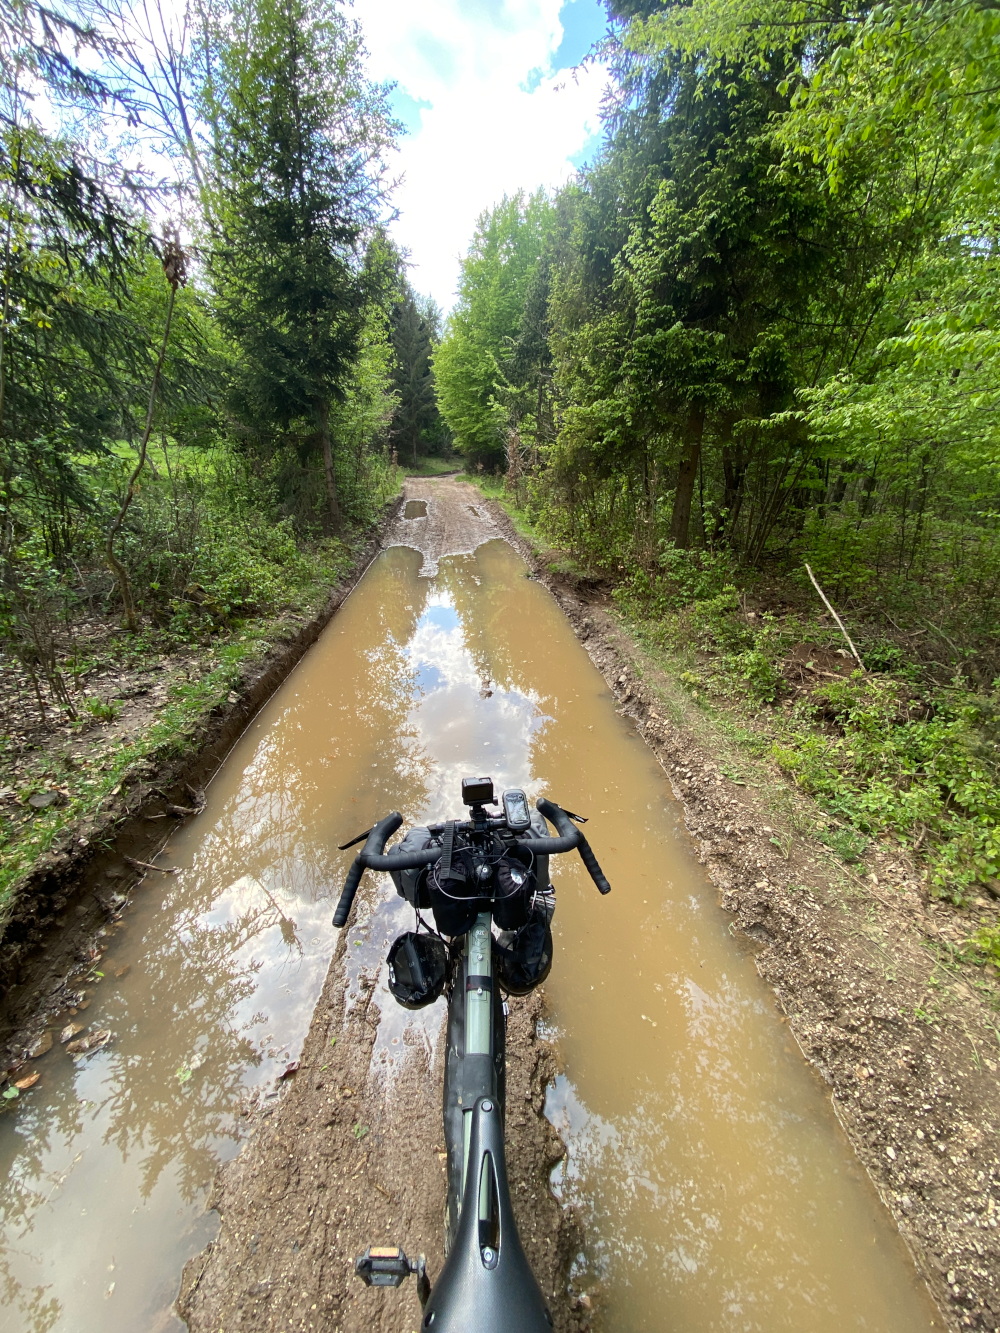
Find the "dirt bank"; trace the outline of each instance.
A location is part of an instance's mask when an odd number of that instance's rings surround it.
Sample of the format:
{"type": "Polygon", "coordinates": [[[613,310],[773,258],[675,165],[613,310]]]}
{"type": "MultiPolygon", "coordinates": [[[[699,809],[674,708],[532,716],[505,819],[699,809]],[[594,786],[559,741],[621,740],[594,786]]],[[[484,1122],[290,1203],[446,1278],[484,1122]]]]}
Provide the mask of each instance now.
{"type": "Polygon", "coordinates": [[[700,855],[734,925],[758,943],[757,967],[773,991],[803,1054],[828,1086],[836,1113],[907,1242],[951,1329],[995,1332],[1000,1326],[1000,1023],[993,986],[977,987],[948,960],[968,929],[950,906],[930,896],[917,870],[897,849],[874,845],[855,872],[836,861],[824,846],[800,833],[805,798],[794,792],[775,767],[732,753],[727,741],[629,635],[602,592],[551,573],[550,563],[518,535],[499,505],[491,504],[497,525],[557,598],[596,665],[668,775],[700,855]]]}
{"type": "MultiPolygon", "coordinates": [[[[0,1068],[14,1075],[41,1031],[78,998],[77,973],[89,971],[99,956],[104,928],[119,912],[147,872],[141,863],[152,863],[166,839],[198,807],[199,794],[251,719],[314,641],[375,556],[401,502],[392,502],[379,528],[359,550],[351,568],[313,614],[288,613],[276,623],[258,650],[244,660],[225,700],[192,718],[167,755],[155,763],[136,764],[116,791],[87,820],[68,828],[16,891],[3,925],[0,977],[0,1068]]],[[[111,737],[101,736],[102,745],[123,746],[153,723],[163,706],[163,688],[138,684],[131,708],[115,721],[111,737]]],[[[161,672],[161,664],[153,663],[151,670],[161,672]]]]}

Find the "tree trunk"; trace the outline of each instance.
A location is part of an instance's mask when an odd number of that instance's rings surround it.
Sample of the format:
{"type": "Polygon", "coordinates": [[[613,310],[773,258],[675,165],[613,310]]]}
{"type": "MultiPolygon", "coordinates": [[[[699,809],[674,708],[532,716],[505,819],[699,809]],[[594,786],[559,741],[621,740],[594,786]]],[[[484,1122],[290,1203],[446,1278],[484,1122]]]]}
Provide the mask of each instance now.
{"type": "Polygon", "coordinates": [[[704,404],[697,402],[691,405],[686,425],[671,520],[670,537],[675,546],[685,548],[689,545],[689,531],[693,494],[699,466],[706,412],[704,404]]]}
{"type": "Polygon", "coordinates": [[[132,634],[138,631],[138,619],[127,570],[118,558],[114,549],[115,541],[123,525],[136,491],[137,482],[145,464],[153,423],[157,394],[169,343],[169,338],[178,285],[184,281],[184,255],[178,246],[167,246],[164,258],[164,266],[169,284],[169,295],[162,339],[151,382],[145,427],[140,443],[137,462],[130,476],[117,514],[109,527],[105,541],[105,561],[118,583],[123,605],[126,629],[132,634]]]}
{"type": "Polygon", "coordinates": [[[331,528],[335,533],[341,530],[342,522],[334,470],[332,447],[329,424],[329,401],[323,398],[319,405],[319,423],[322,448],[326,491],[331,528]]]}

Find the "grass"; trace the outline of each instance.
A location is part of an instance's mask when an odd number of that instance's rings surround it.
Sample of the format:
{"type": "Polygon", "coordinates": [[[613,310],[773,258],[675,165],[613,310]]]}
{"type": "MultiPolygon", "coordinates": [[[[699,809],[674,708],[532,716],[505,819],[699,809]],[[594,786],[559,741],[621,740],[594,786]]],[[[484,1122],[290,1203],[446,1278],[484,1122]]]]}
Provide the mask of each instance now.
{"type": "Polygon", "coordinates": [[[446,457],[436,456],[426,456],[418,459],[416,463],[402,461],[399,465],[405,476],[438,476],[454,472],[460,468],[462,460],[457,456],[446,457]]]}
{"type": "MultiPolygon", "coordinates": [[[[154,773],[160,765],[187,752],[211,711],[225,704],[250,663],[261,658],[279,635],[287,611],[308,615],[317,613],[332,586],[351,566],[357,553],[345,544],[312,552],[308,557],[308,573],[301,574],[282,614],[249,621],[214,636],[209,646],[200,648],[204,670],[193,679],[174,681],[155,721],[134,738],[108,752],[98,752],[91,758],[75,761],[71,770],[54,751],[38,751],[27,773],[17,780],[18,794],[23,802],[31,792],[54,788],[69,792],[64,803],[37,811],[24,822],[0,821],[0,923],[8,916],[19,887],[43,855],[64,842],[75,829],[94,824],[104,806],[123,786],[154,773]]],[[[171,644],[168,637],[148,632],[116,639],[104,659],[88,659],[88,674],[101,667],[150,667],[171,644]]],[[[91,697],[81,705],[87,725],[113,722],[118,717],[123,703],[91,697]]],[[[10,746],[0,750],[0,780],[10,771],[13,756],[10,746]]]]}

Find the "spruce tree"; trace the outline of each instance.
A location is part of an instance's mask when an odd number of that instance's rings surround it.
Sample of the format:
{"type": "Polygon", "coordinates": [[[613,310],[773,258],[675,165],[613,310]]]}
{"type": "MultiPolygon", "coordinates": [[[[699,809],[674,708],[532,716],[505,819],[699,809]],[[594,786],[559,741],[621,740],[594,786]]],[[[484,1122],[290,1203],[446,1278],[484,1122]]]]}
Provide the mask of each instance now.
{"type": "Polygon", "coordinates": [[[222,45],[209,111],[220,132],[216,148],[221,227],[211,260],[219,317],[242,355],[231,404],[251,433],[285,432],[302,458],[322,456],[329,523],[335,531],[342,525],[330,410],[342,397],[358,352],[366,304],[363,251],[379,210],[381,154],[391,134],[382,90],[368,84],[363,75],[360,35],[331,0],[250,0],[240,25],[222,45]]]}

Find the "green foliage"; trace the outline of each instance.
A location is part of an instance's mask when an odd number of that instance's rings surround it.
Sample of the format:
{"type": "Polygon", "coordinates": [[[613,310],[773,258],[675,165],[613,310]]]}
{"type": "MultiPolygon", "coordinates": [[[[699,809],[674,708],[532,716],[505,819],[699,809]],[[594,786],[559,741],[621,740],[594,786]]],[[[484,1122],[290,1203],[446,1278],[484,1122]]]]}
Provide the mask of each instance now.
{"type": "Polygon", "coordinates": [[[119,710],[114,704],[92,697],[84,700],[83,707],[86,713],[93,719],[100,721],[113,721],[118,715],[119,710]]]}
{"type": "Polygon", "coordinates": [[[432,300],[421,302],[404,277],[399,298],[392,307],[389,318],[391,343],[394,359],[391,373],[397,399],[390,429],[390,438],[399,455],[416,467],[419,455],[438,453],[445,448],[449,440],[447,428],[438,410],[431,359],[434,347],[440,336],[440,314],[432,300]]]}
{"type": "Polygon", "coordinates": [[[362,68],[360,34],[328,0],[256,0],[242,13],[240,24],[219,32],[210,80],[204,90],[205,113],[217,130],[214,144],[215,210],[220,232],[211,255],[218,318],[240,351],[230,403],[259,450],[273,452],[275,434],[292,437],[298,457],[321,456],[329,524],[336,531],[344,521],[337,482],[331,413],[336,403],[343,403],[365,334],[367,302],[379,299],[388,273],[378,237],[365,256],[363,244],[377,217],[382,157],[394,128],[386,112],[385,91],[367,84],[362,68]]]}
{"type": "Polygon", "coordinates": [[[666,545],[660,553],[654,574],[641,568],[618,583],[614,595],[619,604],[638,612],[649,619],[691,604],[723,595],[726,607],[735,606],[735,590],[732,586],[734,564],[730,551],[691,551],[666,545]]]}
{"type": "Polygon", "coordinates": [[[554,197],[531,281],[514,248],[489,250],[487,218],[470,257],[484,275],[456,316],[454,347],[467,361],[464,429],[498,468],[505,448],[509,493],[545,541],[612,583],[618,604],[652,646],[669,650],[698,702],[751,707],[774,760],[833,817],[826,840],[845,861],[862,857],[868,839],[893,835],[922,857],[936,891],[959,900],[998,877],[1000,805],[996,715],[1000,672],[1000,236],[995,196],[998,146],[995,91],[1000,81],[1000,10],[979,0],[850,0],[834,7],[810,0],[613,0],[604,52],[614,79],[601,155],[554,197]],[[810,667],[809,649],[842,647],[803,569],[807,562],[850,626],[869,671],[844,678],[840,657],[810,667]]]}
{"type": "Polygon", "coordinates": [[[542,192],[528,198],[518,193],[481,217],[468,255],[463,262],[458,302],[433,360],[440,409],[457,446],[473,466],[491,471],[502,470],[507,458],[506,412],[500,400],[506,381],[504,368],[521,327],[524,302],[540,255],[551,216],[551,207],[542,192]]]}
{"type": "Polygon", "coordinates": [[[982,954],[986,961],[992,963],[994,967],[1000,969],[1000,927],[984,925],[979,928],[972,937],[971,944],[982,954]]]}
{"type": "Polygon", "coordinates": [[[892,831],[904,841],[919,845],[929,836],[931,879],[941,893],[961,902],[971,886],[1000,874],[1000,770],[994,746],[998,701],[994,698],[978,698],[958,688],[937,693],[915,713],[905,688],[897,679],[855,676],[814,690],[802,721],[825,722],[824,730],[788,729],[774,749],[775,760],[826,809],[864,835],[892,831]]]}

